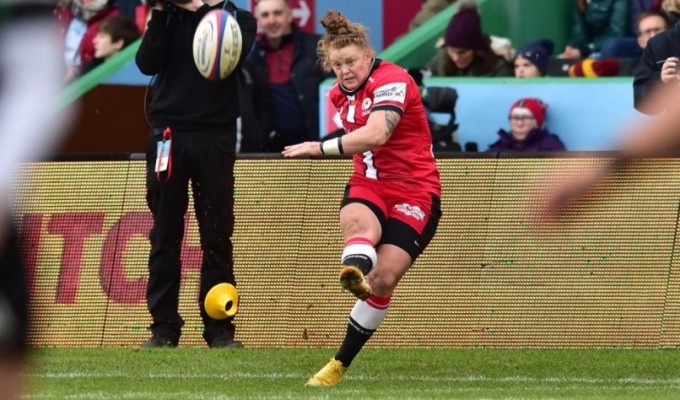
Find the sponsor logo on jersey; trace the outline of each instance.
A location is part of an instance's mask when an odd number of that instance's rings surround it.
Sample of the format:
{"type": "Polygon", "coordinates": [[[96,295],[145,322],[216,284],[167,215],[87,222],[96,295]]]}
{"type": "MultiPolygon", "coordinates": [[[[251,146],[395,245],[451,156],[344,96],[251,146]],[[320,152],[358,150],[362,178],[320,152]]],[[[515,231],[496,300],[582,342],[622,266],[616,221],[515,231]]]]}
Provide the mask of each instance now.
{"type": "Polygon", "coordinates": [[[362,108],[363,110],[367,110],[370,108],[372,104],[372,100],[369,98],[365,98],[362,103],[362,108]]]}
{"type": "Polygon", "coordinates": [[[407,216],[412,217],[420,221],[424,221],[425,213],[417,206],[412,206],[408,204],[404,203],[405,204],[399,204],[395,205],[396,210],[402,213],[407,216]]]}
{"type": "Polygon", "coordinates": [[[391,84],[384,85],[376,89],[374,93],[374,104],[377,104],[381,102],[390,101],[404,103],[405,98],[406,94],[406,83],[389,83],[391,84]]]}

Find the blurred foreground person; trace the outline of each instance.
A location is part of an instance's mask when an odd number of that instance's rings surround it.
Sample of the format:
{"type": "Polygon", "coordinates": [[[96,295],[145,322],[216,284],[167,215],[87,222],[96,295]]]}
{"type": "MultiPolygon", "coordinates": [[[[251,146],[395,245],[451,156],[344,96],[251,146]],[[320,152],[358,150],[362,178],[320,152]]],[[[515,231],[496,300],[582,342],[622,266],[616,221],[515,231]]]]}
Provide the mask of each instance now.
{"type": "Polygon", "coordinates": [[[327,31],[317,45],[325,70],[333,70],[338,79],[330,89],[329,97],[334,107],[339,110],[345,134],[322,142],[307,142],[285,147],[283,155],[287,157],[353,154],[354,171],[345,190],[339,217],[340,227],[344,240],[341,261],[344,267],[340,273],[340,285],[359,299],[351,311],[345,337],[338,351],[328,364],[308,380],[307,386],[333,386],[339,383],[354,359],[385,318],[389,308],[392,294],[400,280],[433,238],[441,215],[440,197],[441,189],[439,174],[432,151],[432,139],[418,85],[404,69],[396,65],[376,58],[363,26],[352,23],[337,11],[328,11],[320,22],[327,31]]]}
{"type": "Polygon", "coordinates": [[[547,188],[549,194],[543,203],[538,216],[541,223],[557,220],[568,210],[570,205],[590,192],[594,186],[615,171],[625,170],[635,159],[677,154],[680,147],[680,85],[659,86],[653,96],[653,101],[666,104],[667,109],[662,115],[634,125],[627,131],[617,156],[604,166],[575,174],[567,182],[547,188]]]}
{"type": "Polygon", "coordinates": [[[67,114],[58,112],[57,98],[60,92],[63,72],[57,32],[51,12],[54,6],[51,2],[3,0],[0,4],[0,227],[0,400],[17,399],[22,397],[23,376],[26,359],[26,333],[28,322],[28,304],[22,260],[15,231],[10,221],[11,209],[11,182],[17,178],[17,164],[34,160],[50,150],[63,129],[67,114]]]}

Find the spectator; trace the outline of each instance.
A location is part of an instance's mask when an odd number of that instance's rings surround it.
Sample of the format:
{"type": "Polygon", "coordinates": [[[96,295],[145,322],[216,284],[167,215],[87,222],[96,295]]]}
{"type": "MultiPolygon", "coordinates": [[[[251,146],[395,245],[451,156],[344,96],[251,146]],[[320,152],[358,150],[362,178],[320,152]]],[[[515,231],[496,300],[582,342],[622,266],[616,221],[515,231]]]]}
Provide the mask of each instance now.
{"type": "Polygon", "coordinates": [[[629,18],[630,4],[629,0],[575,0],[571,37],[566,47],[559,57],[579,59],[591,56],[597,59],[602,45],[607,39],[625,37],[630,31],[629,18]]]}
{"type": "Polygon", "coordinates": [[[490,45],[490,38],[482,32],[478,6],[474,0],[458,0],[458,12],[454,14],[445,31],[444,45],[427,65],[433,76],[513,76],[512,67],[509,62],[494,53],[490,45]]]}
{"type": "Polygon", "coordinates": [[[665,15],[659,11],[651,10],[640,15],[636,24],[636,41],[639,47],[639,51],[635,56],[641,57],[643,51],[647,46],[649,40],[658,34],[669,29],[671,26],[665,15]]]}
{"type": "Polygon", "coordinates": [[[248,89],[257,94],[254,97],[258,104],[242,105],[242,133],[241,152],[271,151],[280,153],[286,145],[319,138],[319,85],[327,76],[319,66],[316,48],[320,36],[303,32],[293,23],[292,11],[287,0],[259,0],[255,7],[255,14],[261,34],[257,37],[254,47],[248,56],[244,67],[251,78],[252,87],[248,89]],[[244,107],[252,107],[253,111],[249,113],[244,107]]]}
{"type": "Polygon", "coordinates": [[[680,0],[663,0],[661,6],[662,11],[665,13],[668,19],[671,27],[675,25],[680,21],[680,0]]]}
{"type": "Polygon", "coordinates": [[[672,84],[678,85],[680,81],[680,24],[677,24],[670,29],[662,32],[649,39],[643,53],[639,63],[634,72],[633,86],[634,90],[634,105],[637,110],[643,113],[652,115],[661,112],[667,106],[656,101],[648,101],[650,94],[660,86],[672,84]]]}
{"type": "Polygon", "coordinates": [[[602,45],[601,58],[621,58],[633,60],[633,68],[636,66],[649,39],[659,33],[666,30],[670,27],[666,14],[658,10],[648,10],[639,14],[634,26],[634,33],[635,37],[615,38],[607,41],[602,45]]]}
{"type": "Polygon", "coordinates": [[[409,32],[419,27],[425,23],[430,19],[445,9],[457,0],[423,0],[423,4],[421,9],[415,16],[411,21],[409,27],[409,32]]]}
{"type": "Polygon", "coordinates": [[[58,5],[55,11],[61,26],[65,29],[62,33],[64,37],[64,55],[66,66],[65,82],[71,81],[80,75],[83,65],[94,61],[95,53],[93,40],[97,33],[99,23],[106,17],[120,14],[115,4],[116,0],[63,0],[58,5]]]}
{"type": "Polygon", "coordinates": [[[547,39],[543,39],[527,44],[517,52],[514,61],[514,70],[516,78],[529,78],[542,77],[546,76],[549,59],[554,49],[554,45],[552,41],[547,39]]]}
{"type": "Polygon", "coordinates": [[[541,151],[563,151],[567,149],[557,135],[550,133],[547,129],[543,127],[547,110],[547,105],[537,98],[524,98],[518,100],[512,104],[509,114],[510,128],[510,133],[502,129],[498,132],[500,139],[489,147],[489,151],[497,152],[506,151],[538,152],[541,151]]]}
{"type": "MultiPolygon", "coordinates": [[[[206,80],[195,66],[191,46],[198,23],[209,11],[223,9],[235,16],[241,30],[243,48],[248,49],[253,43],[256,31],[256,21],[249,12],[237,8],[231,1],[213,0],[174,0],[171,10],[166,9],[168,3],[156,1],[149,24],[136,55],[136,63],[143,74],[155,76],[151,85],[147,116],[151,126],[147,142],[146,165],[147,203],[153,218],[153,225],[150,234],[149,277],[147,289],[147,303],[153,322],[150,327],[152,335],[141,347],[149,348],[178,346],[183,320],[178,311],[179,294],[182,274],[181,253],[188,202],[188,189],[190,180],[203,257],[201,265],[198,302],[204,328],[203,337],[210,348],[242,347],[241,342],[234,339],[235,329],[232,317],[222,320],[211,320],[202,305],[208,290],[220,283],[235,284],[232,237],[234,222],[233,207],[236,123],[239,112],[237,70],[222,80],[206,80]]],[[[246,54],[244,50],[241,54],[241,63],[246,54]]]]}
{"type": "Polygon", "coordinates": [[[93,40],[95,51],[94,59],[90,62],[83,65],[82,74],[86,73],[103,63],[106,60],[117,54],[124,48],[139,39],[140,33],[134,20],[124,16],[110,16],[101,21],[97,34],[93,40]]]}

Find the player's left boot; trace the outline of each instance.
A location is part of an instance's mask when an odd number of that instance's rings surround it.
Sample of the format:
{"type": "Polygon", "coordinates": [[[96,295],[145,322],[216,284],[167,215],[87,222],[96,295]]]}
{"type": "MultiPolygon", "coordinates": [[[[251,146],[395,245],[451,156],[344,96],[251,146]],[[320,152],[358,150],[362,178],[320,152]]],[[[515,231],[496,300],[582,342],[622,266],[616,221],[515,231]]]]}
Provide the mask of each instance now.
{"type": "Polygon", "coordinates": [[[371,294],[372,290],[370,286],[366,281],[364,275],[360,269],[354,266],[345,266],[340,273],[340,282],[342,287],[352,293],[360,300],[366,300],[371,294]]]}
{"type": "Polygon", "coordinates": [[[311,377],[310,377],[305,386],[316,387],[325,387],[337,385],[342,379],[348,368],[344,367],[341,362],[333,358],[321,369],[321,370],[311,377]]]}

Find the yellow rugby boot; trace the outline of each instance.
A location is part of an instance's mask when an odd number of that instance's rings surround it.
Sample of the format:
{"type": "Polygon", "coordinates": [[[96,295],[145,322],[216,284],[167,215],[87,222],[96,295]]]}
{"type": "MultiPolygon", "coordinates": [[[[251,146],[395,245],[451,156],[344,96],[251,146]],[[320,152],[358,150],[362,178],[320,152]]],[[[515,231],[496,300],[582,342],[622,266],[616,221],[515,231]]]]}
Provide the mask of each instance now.
{"type": "Polygon", "coordinates": [[[372,291],[370,286],[366,281],[362,272],[356,266],[345,266],[340,273],[340,281],[342,288],[349,291],[361,300],[365,300],[370,296],[372,291]]]}
{"type": "Polygon", "coordinates": [[[337,385],[342,379],[348,368],[344,367],[341,362],[333,358],[325,365],[325,366],[314,375],[308,379],[305,386],[312,387],[325,387],[337,385]]]}

